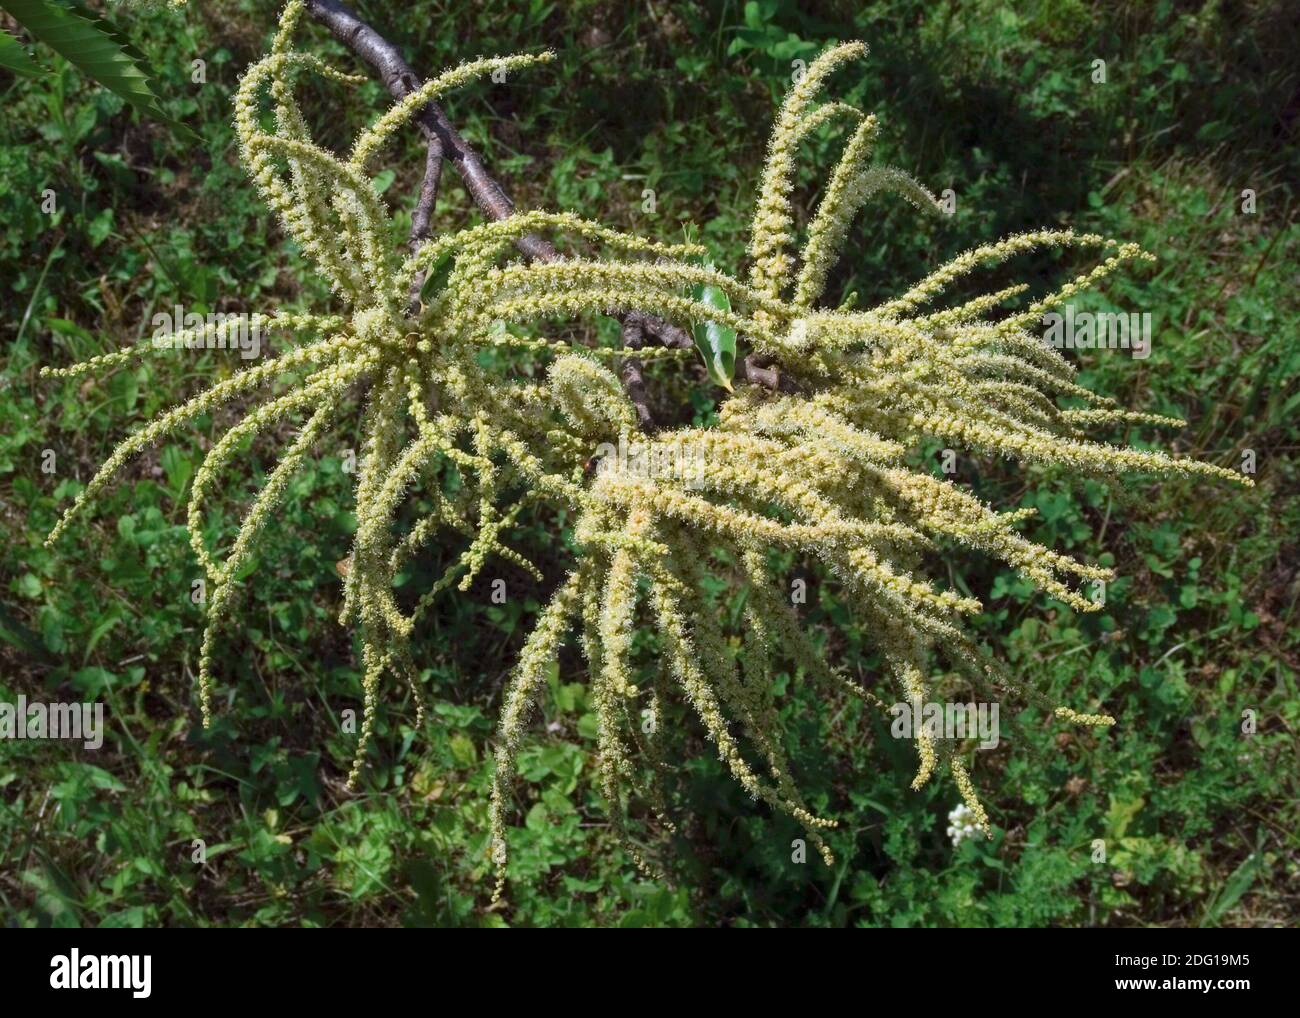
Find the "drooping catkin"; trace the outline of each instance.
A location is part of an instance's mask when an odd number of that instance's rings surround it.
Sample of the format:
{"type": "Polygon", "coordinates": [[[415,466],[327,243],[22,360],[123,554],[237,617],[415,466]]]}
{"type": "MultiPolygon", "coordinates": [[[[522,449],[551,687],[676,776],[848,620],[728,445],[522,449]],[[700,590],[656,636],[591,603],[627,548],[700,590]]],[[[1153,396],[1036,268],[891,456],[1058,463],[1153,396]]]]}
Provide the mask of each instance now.
{"type": "MultiPolygon", "coordinates": [[[[503,696],[490,810],[492,867],[503,890],[514,765],[550,668],[570,628],[578,630],[599,722],[600,780],[624,845],[646,873],[658,872],[622,815],[635,782],[634,746],[654,747],[648,796],[658,817],[670,808],[662,784],[666,696],[679,696],[732,776],[756,799],[799,820],[828,862],[827,819],[811,813],[783,745],[772,677],[782,665],[885,710],[885,696],[924,699],[935,654],[954,655],[978,682],[1041,705],[1042,698],[967,651],[960,618],[982,609],[978,598],[940,587],[923,575],[919,551],[949,540],[997,559],[1042,590],[1080,612],[1097,607],[1076,586],[1111,574],[1027,540],[1017,529],[1030,512],[999,513],[960,488],[910,464],[907,456],[930,440],[1097,475],[1201,476],[1252,483],[1219,466],[1096,441],[1092,429],[1117,424],[1179,425],[1175,419],[1120,409],[1074,382],[1071,364],[1029,331],[1041,314],[1143,253],[1134,246],[1061,229],[1026,233],[967,251],[882,305],[862,312],[815,308],[859,208],[877,192],[895,190],[922,204],[934,199],[910,177],[866,162],[877,121],[839,101],[813,105],[832,72],[866,53],[858,42],[829,49],[791,90],[777,118],[753,216],[748,278],[696,263],[703,249],[625,234],[572,214],[534,210],[431,238],[414,256],[396,251],[386,204],[369,171],[388,139],[431,98],[497,69],[522,70],[549,55],[480,59],[440,75],[380,116],[342,159],[313,139],[293,88],[303,74],[359,81],[292,45],[302,0],[290,0],[270,54],[246,70],[234,104],[241,155],[256,188],[343,305],[324,314],[278,312],[257,321],[324,337],[215,383],[121,442],[53,529],[51,543],[94,503],[127,460],[219,405],[242,402],[241,418],[212,446],[194,479],[187,516],[197,559],[214,587],[200,653],[199,697],[206,726],[226,642],[237,638],[236,579],[286,494],[289,479],[360,396],[361,460],[354,491],[357,526],[345,576],[340,619],[361,633],[363,716],[349,783],[362,781],[383,676],[401,674],[418,698],[419,625],[438,597],[498,564],[547,579],[511,541],[522,506],[543,503],[572,519],[576,561],[538,616],[503,696]],[[641,434],[636,411],[607,362],[630,350],[517,335],[509,326],[628,311],[731,326],[750,351],[776,359],[795,392],[741,386],[718,407],[718,424],[641,434]],[[800,555],[845,589],[878,639],[884,665],[874,688],[854,681],[820,656],[766,563],[773,549],[800,555]],[[939,311],[924,308],[975,270],[1039,248],[1097,249],[1110,255],[1057,291],[996,322],[986,316],[1026,288],[1020,283],[939,311]],[[308,417],[253,501],[224,557],[206,543],[205,523],[245,440],[301,413],[308,417]],[[791,203],[801,145],[811,133],[844,119],[854,130],[800,251],[791,203]],[[397,588],[398,574],[423,547],[441,538],[469,545],[415,601],[397,588]],[[513,242],[532,232],[583,242],[589,253],[545,264],[512,261],[513,242]],[[741,639],[735,641],[704,589],[714,583],[746,594],[741,639]],[[648,624],[662,658],[652,687],[641,688],[635,638],[648,624]],[[443,263],[446,279],[409,313],[411,282],[443,263]],[[545,376],[522,377],[502,365],[525,355],[544,362],[545,376]],[[708,285],[727,293],[730,311],[699,302],[692,289],[708,285]],[[654,730],[626,731],[640,717],[652,718],[654,730]],[[276,113],[269,131],[261,108],[268,97],[276,113]],[[449,495],[441,482],[454,473],[461,495],[449,495]],[[1085,410],[1058,406],[1065,398],[1086,400],[1085,410]]],[[[990,824],[956,748],[919,736],[914,788],[947,769],[980,827],[990,824]]],[[[43,374],[68,377],[114,368],[147,352],[133,348],[43,374]]],[[[1114,719],[1049,704],[1061,720],[1097,728],[1114,719]]],[[[638,357],[680,355],[651,347],[638,357]]]]}

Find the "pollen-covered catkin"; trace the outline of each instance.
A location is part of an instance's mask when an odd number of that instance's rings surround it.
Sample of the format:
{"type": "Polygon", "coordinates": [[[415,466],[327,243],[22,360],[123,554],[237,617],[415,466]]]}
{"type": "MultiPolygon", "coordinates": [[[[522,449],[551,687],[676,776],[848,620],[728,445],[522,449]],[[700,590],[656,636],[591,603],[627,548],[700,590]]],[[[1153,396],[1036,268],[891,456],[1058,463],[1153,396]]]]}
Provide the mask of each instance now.
{"type": "MultiPolygon", "coordinates": [[[[404,254],[372,170],[394,133],[431,99],[495,70],[538,70],[550,54],[482,58],[438,75],[379,116],[342,158],[314,138],[293,90],[309,74],[348,84],[361,80],[293,47],[303,0],[290,0],[269,54],[245,71],[234,104],[240,152],[254,186],[331,290],[335,307],[319,313],[280,311],[253,320],[285,333],[319,337],[214,383],[121,441],[50,532],[51,543],[92,506],[131,457],[227,404],[239,418],[211,444],[189,492],[188,523],[196,559],[213,588],[200,649],[198,695],[205,727],[240,626],[236,589],[299,471],[334,428],[360,433],[353,497],[357,528],[341,570],[340,621],[359,633],[362,713],[348,785],[364,782],[384,676],[399,675],[424,720],[419,664],[427,614],[452,586],[471,593],[493,572],[555,584],[518,546],[538,525],[555,527],[548,543],[573,560],[534,622],[502,698],[489,817],[494,900],[504,889],[515,763],[562,643],[576,631],[597,718],[600,786],[622,845],[645,874],[661,873],[653,838],[637,838],[636,800],[666,824],[672,803],[663,755],[679,741],[678,717],[701,730],[727,770],[754,799],[799,821],[827,863],[833,820],[812,813],[783,746],[776,677],[780,668],[886,711],[890,699],[924,700],[944,659],[982,689],[1032,704],[1069,723],[1104,729],[1114,718],[1057,705],[979,654],[960,625],[982,602],[927,578],[923,553],[954,544],[995,558],[1065,606],[1085,612],[1097,607],[1078,587],[1112,574],[1031,541],[1017,530],[1033,510],[1001,512],[916,464],[915,452],[932,441],[1107,478],[1131,473],[1252,483],[1229,468],[1099,441],[1094,431],[1116,425],[1179,426],[1178,419],[1123,409],[1076,383],[1070,362],[1030,331],[1044,312],[1146,254],[1134,246],[1068,230],[1031,231],[965,252],[875,309],[816,308],[857,213],[869,198],[891,191],[924,206],[935,199],[911,177],[867,162],[878,122],[841,101],[816,102],[832,72],[867,53],[860,42],[833,47],[812,63],[781,106],[758,187],[746,276],[699,264],[705,249],[621,233],[570,212],[529,211],[432,237],[415,254],[404,254]],[[779,363],[780,392],[743,384],[717,407],[717,423],[641,433],[637,409],[608,363],[634,351],[594,342],[592,328],[547,339],[551,322],[624,312],[659,315],[682,327],[707,320],[734,329],[743,348],[779,363]],[[771,565],[777,555],[797,556],[847,595],[882,656],[877,674],[855,682],[822,655],[771,565]],[[1105,259],[1055,292],[995,321],[988,316],[1027,289],[1018,283],[936,310],[929,305],[978,269],[1042,248],[1102,251],[1105,259]],[[851,133],[800,248],[791,203],[801,147],[813,132],[848,125],[851,133]],[[221,533],[219,507],[248,440],[299,425],[232,534],[221,533]],[[532,233],[585,248],[545,264],[514,260],[515,242],[532,233]],[[419,591],[404,583],[411,560],[437,541],[451,565],[419,591]],[[728,296],[726,310],[693,296],[707,286],[728,296]],[[721,606],[737,603],[738,627],[721,606]],[[571,524],[571,550],[558,532],[571,524]]],[[[956,742],[917,733],[915,789],[948,771],[975,827],[992,829],[956,742]]],[[[56,380],[104,373],[153,351],[138,346],[41,373],[56,380]]],[[[682,349],[638,347],[637,357],[681,357],[682,349]]],[[[221,327],[185,333],[183,342],[215,336],[221,327]]]]}

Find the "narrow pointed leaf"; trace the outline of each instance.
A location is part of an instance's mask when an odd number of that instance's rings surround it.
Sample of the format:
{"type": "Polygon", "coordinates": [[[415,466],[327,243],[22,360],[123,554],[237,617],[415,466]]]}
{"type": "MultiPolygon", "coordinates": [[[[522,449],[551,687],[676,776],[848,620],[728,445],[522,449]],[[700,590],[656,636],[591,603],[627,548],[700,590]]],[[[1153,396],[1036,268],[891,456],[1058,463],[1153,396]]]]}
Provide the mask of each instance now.
{"type": "Polygon", "coordinates": [[[120,97],[146,115],[165,122],[191,139],[195,138],[192,132],[166,115],[161,108],[148,76],[140,65],[146,61],[109,24],[78,4],[54,2],[50,0],[0,0],[0,7],[9,12],[32,36],[58,53],[90,78],[120,97]]]}
{"type": "Polygon", "coordinates": [[[29,76],[39,76],[42,72],[39,66],[34,62],[20,43],[7,33],[0,31],[0,69],[7,70],[15,74],[29,76]]]}

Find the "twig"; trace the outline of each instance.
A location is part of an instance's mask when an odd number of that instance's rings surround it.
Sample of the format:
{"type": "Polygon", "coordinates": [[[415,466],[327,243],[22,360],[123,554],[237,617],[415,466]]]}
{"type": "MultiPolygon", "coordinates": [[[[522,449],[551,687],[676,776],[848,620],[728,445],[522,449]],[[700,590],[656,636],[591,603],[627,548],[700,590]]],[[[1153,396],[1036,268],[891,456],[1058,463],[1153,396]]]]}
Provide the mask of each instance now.
{"type": "Polygon", "coordinates": [[[740,367],[741,378],[745,381],[777,391],[789,393],[797,391],[798,388],[790,377],[782,373],[773,358],[759,354],[749,354],[742,361],[740,367]]]}
{"type": "MultiPolygon", "coordinates": [[[[643,375],[643,365],[640,357],[625,357],[619,367],[620,376],[625,390],[637,413],[638,424],[642,431],[654,431],[655,424],[649,406],[649,398],[643,375]]],[[[622,338],[623,345],[630,349],[641,349],[645,343],[644,315],[632,311],[623,317],[622,338]]]]}
{"type": "MultiPolygon", "coordinates": [[[[425,170],[417,203],[413,211],[409,242],[409,247],[412,255],[417,254],[430,237],[432,214],[436,201],[443,159],[442,142],[436,137],[429,137],[427,144],[425,170]]],[[[420,270],[412,279],[408,305],[409,312],[413,314],[418,310],[420,293],[426,274],[420,270]]]]}

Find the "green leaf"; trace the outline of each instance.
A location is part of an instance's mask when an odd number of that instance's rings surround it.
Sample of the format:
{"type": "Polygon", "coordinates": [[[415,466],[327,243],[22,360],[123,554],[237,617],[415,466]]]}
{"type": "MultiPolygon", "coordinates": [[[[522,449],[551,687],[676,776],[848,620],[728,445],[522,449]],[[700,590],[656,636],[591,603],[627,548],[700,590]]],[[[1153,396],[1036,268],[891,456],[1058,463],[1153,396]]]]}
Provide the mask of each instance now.
{"type": "Polygon", "coordinates": [[[83,653],[83,666],[88,662],[91,654],[96,646],[110,630],[114,628],[121,620],[120,614],[113,614],[101,620],[95,625],[83,653]]]}
{"type": "Polygon", "coordinates": [[[7,11],[34,37],[58,53],[86,75],[146,114],[164,122],[192,141],[199,140],[192,132],[163,113],[147,75],[141,68],[144,59],[116,29],[77,3],[55,3],[50,0],[0,0],[0,7],[7,11]]]}
{"type": "Polygon", "coordinates": [[[120,400],[125,410],[129,412],[134,410],[138,400],[139,390],[139,380],[135,371],[131,370],[118,371],[113,375],[109,385],[111,395],[116,399],[120,400]]]}
{"type": "Polygon", "coordinates": [[[1116,839],[1122,838],[1132,821],[1145,805],[1145,799],[1139,796],[1128,798],[1117,798],[1113,793],[1110,798],[1110,804],[1107,815],[1107,829],[1110,836],[1116,839]]]}
{"type": "Polygon", "coordinates": [[[15,74],[30,76],[38,76],[43,73],[40,67],[34,62],[20,43],[7,33],[0,31],[0,67],[15,74]]]}
{"type": "MultiPolygon", "coordinates": [[[[696,346],[704,360],[709,377],[713,381],[731,392],[734,374],[736,349],[736,330],[715,322],[706,321],[693,323],[693,335],[696,346]]],[[[707,285],[694,288],[693,295],[696,300],[719,310],[730,311],[731,307],[727,294],[717,286],[707,285]]]]}
{"type": "Polygon", "coordinates": [[[112,232],[114,215],[112,208],[105,208],[87,224],[87,232],[93,249],[99,247],[112,232]]]}
{"type": "Polygon", "coordinates": [[[426,275],[421,287],[420,298],[422,302],[430,302],[445,287],[454,263],[451,251],[444,251],[426,271],[426,275]]]}
{"type": "Polygon", "coordinates": [[[1247,892],[1257,877],[1262,865],[1262,857],[1258,846],[1226,881],[1207,911],[1201,927],[1210,927],[1217,926],[1224,916],[1247,892]]]}
{"type": "Polygon", "coordinates": [[[0,603],[0,640],[20,648],[28,653],[35,654],[43,658],[47,657],[40,637],[29,629],[19,618],[8,610],[4,605],[0,603]]]}
{"type": "Polygon", "coordinates": [[[449,744],[452,756],[457,765],[467,768],[474,766],[477,762],[477,750],[474,741],[461,733],[452,737],[449,744]]]}

